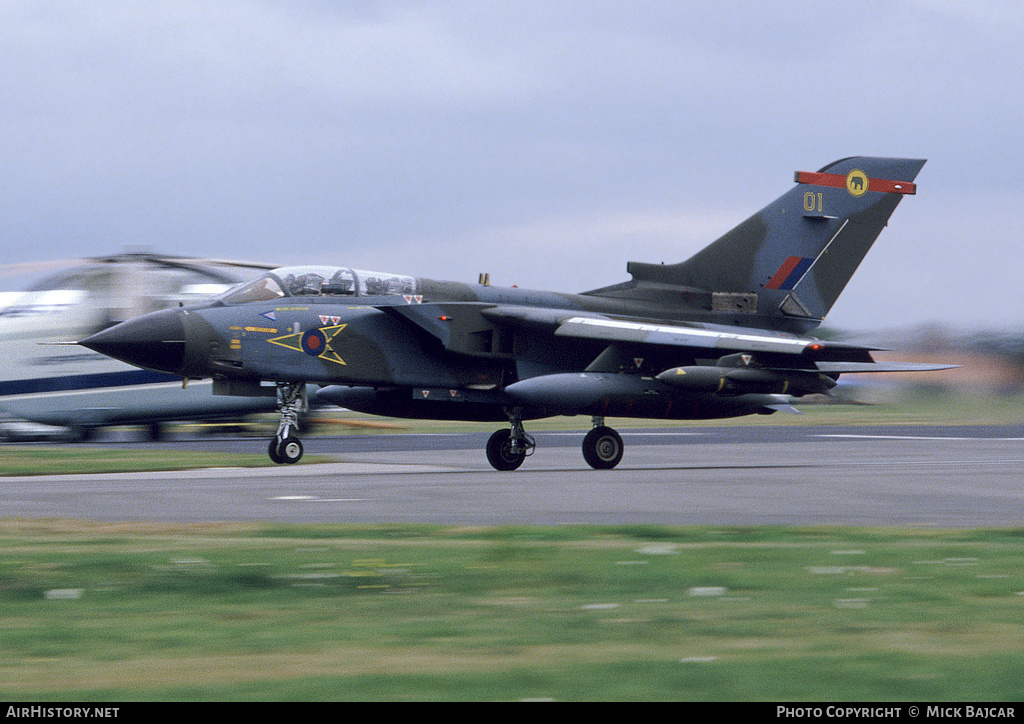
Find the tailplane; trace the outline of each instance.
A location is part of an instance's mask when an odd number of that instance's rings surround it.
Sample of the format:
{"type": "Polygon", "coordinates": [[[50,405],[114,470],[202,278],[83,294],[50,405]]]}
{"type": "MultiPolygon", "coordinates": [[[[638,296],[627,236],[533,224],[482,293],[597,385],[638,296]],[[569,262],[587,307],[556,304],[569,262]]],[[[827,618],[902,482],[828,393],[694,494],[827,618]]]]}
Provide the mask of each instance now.
{"type": "Polygon", "coordinates": [[[630,262],[627,268],[634,278],[631,282],[588,292],[593,295],[654,300],[669,298],[695,300],[711,312],[765,316],[812,326],[821,320],[831,308],[904,195],[916,193],[914,180],[926,161],[912,159],[853,157],[834,162],[817,172],[798,172],[795,177],[797,186],[684,262],[670,265],[630,262]]]}

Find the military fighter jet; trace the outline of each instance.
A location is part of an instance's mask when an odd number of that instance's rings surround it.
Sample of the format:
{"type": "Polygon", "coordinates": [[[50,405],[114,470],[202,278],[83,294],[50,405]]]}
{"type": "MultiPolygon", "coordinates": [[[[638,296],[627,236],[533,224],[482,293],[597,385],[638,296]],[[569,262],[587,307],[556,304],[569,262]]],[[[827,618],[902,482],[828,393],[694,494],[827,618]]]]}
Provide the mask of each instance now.
{"type": "Polygon", "coordinates": [[[308,400],[308,385],[319,385],[315,398],[358,411],[394,417],[508,422],[486,445],[487,460],[498,470],[516,470],[536,446],[522,425],[525,420],[561,415],[591,415],[594,427],[583,439],[583,457],[594,469],[614,468],[623,456],[623,439],[604,422],[606,416],[670,419],[713,419],[772,412],[789,406],[793,397],[829,392],[846,373],[943,369],[942,365],[874,362],[870,348],[823,341],[807,335],[825,316],[904,195],[916,193],[914,181],[925,160],[855,157],[834,162],[815,173],[797,172],[795,187],[686,261],[670,265],[629,262],[630,281],[577,294],[494,287],[343,268],[284,267],[230,290],[212,302],[152,313],[123,323],[80,341],[84,346],[141,367],[192,378],[213,378],[215,394],[277,396],[281,423],[267,450],[274,462],[296,463],[304,449],[295,434],[295,418],[308,400]]]}

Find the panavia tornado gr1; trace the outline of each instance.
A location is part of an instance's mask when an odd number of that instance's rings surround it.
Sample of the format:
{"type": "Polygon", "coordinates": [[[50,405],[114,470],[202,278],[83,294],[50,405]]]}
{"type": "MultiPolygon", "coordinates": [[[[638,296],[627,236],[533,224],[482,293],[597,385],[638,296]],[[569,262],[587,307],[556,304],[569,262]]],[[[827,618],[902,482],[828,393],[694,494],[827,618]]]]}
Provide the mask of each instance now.
{"type": "Polygon", "coordinates": [[[344,268],[290,267],[275,269],[208,302],[133,318],[80,341],[84,346],[135,365],[192,379],[213,378],[215,395],[277,396],[281,422],[268,450],[275,463],[294,463],[303,455],[295,420],[311,397],[357,411],[393,417],[508,422],[486,444],[487,459],[497,470],[515,470],[535,450],[534,440],[523,430],[525,420],[562,415],[590,415],[594,425],[582,442],[583,457],[592,468],[614,468],[623,456],[623,440],[604,418],[716,419],[788,409],[793,398],[830,391],[842,374],[943,369],[942,365],[874,362],[871,348],[824,341],[808,335],[828,312],[904,195],[916,193],[914,181],[925,160],[852,157],[795,176],[796,186],[686,261],[674,264],[628,263],[629,282],[575,294],[476,285],[344,268]]]}

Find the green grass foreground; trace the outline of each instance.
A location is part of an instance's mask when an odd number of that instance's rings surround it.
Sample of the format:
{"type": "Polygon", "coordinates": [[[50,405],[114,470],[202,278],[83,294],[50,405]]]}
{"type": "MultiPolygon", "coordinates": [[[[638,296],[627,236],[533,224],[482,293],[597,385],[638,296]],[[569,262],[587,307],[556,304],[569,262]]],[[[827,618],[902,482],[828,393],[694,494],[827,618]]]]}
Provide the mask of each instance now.
{"type": "Polygon", "coordinates": [[[410,525],[368,526],[106,523],[59,520],[0,520],[0,698],[10,701],[280,700],[611,700],[1018,701],[1024,676],[1024,530],[943,531],[835,528],[602,526],[455,528],[410,525]]]}

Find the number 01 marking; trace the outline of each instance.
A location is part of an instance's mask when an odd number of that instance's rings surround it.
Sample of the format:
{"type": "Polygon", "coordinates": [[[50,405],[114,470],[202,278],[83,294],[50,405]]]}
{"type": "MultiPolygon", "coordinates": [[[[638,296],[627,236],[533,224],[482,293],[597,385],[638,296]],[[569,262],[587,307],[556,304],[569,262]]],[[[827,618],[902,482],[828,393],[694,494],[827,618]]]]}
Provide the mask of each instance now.
{"type": "Polygon", "coordinates": [[[803,203],[805,211],[812,212],[823,212],[823,196],[821,192],[806,192],[803,197],[803,203]]]}

